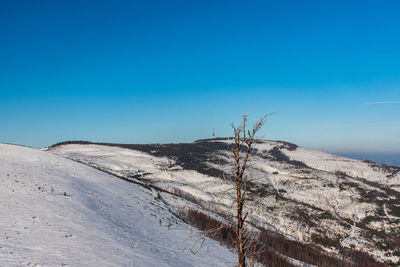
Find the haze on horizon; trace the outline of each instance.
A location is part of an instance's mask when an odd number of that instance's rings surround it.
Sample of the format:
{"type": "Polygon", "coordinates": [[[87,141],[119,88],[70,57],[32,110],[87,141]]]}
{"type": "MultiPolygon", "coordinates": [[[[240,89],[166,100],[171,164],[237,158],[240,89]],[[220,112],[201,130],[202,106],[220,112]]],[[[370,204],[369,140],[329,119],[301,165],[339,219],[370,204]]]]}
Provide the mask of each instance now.
{"type": "Polygon", "coordinates": [[[265,138],[292,142],[305,147],[337,153],[400,155],[400,43],[398,10],[400,5],[397,1],[306,1],[252,2],[226,1],[0,1],[0,142],[42,147],[66,140],[86,140],[102,142],[145,143],[191,142],[198,139],[211,137],[213,127],[217,136],[232,136],[230,123],[239,121],[242,114],[253,110],[251,118],[256,119],[266,113],[278,111],[267,123],[262,134],[265,138]]]}

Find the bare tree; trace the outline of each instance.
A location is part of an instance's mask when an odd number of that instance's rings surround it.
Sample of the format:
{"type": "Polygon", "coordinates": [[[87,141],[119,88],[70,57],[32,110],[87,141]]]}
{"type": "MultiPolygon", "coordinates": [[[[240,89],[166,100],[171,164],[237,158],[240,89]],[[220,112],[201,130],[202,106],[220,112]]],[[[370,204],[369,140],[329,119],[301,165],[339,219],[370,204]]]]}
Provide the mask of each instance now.
{"type": "Polygon", "coordinates": [[[236,247],[238,254],[238,267],[246,267],[246,257],[251,256],[251,266],[254,266],[255,259],[254,254],[254,249],[249,245],[244,234],[244,224],[248,215],[248,211],[244,211],[244,207],[248,196],[248,190],[249,182],[248,177],[245,173],[251,150],[256,137],[257,132],[261,129],[267,119],[271,114],[265,115],[255,123],[252,129],[246,129],[247,118],[248,114],[244,114],[242,123],[236,127],[233,123],[231,125],[234,131],[234,146],[232,150],[234,161],[234,178],[236,189],[235,203],[236,205],[236,216],[235,220],[236,224],[235,229],[237,236],[237,242],[236,247]]]}

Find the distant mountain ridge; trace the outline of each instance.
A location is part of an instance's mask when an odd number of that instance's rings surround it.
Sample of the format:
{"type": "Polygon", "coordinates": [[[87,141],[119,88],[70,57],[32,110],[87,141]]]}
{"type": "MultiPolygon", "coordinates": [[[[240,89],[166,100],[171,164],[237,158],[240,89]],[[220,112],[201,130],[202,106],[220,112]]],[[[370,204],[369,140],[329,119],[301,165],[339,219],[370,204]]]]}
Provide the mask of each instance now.
{"type": "Polygon", "coordinates": [[[344,152],[346,153],[335,153],[337,154],[346,157],[362,160],[368,160],[379,163],[387,165],[392,166],[400,167],[400,153],[373,153],[367,152],[369,153],[353,152],[354,153],[348,152],[344,152]]]}

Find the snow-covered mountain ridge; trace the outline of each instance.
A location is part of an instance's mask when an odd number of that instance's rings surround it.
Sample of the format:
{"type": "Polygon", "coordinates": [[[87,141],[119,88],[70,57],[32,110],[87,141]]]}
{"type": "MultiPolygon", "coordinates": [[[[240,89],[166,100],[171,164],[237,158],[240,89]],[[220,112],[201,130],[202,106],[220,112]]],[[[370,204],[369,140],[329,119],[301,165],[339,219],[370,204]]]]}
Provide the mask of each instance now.
{"type": "MultiPolygon", "coordinates": [[[[400,168],[345,158],[327,153],[305,149],[289,143],[276,141],[258,141],[254,146],[248,172],[252,180],[251,197],[247,204],[250,211],[249,219],[254,225],[281,233],[290,239],[319,245],[330,253],[341,253],[342,249],[349,248],[367,252],[378,260],[393,265],[399,264],[400,228],[400,205],[399,200],[400,168]]],[[[199,140],[190,144],[147,145],[87,144],[64,143],[50,148],[49,152],[64,156],[116,175],[156,187],[168,192],[185,194],[187,199],[194,199],[210,212],[221,214],[231,214],[230,199],[220,194],[230,189],[231,158],[230,145],[232,141],[228,139],[199,140]]],[[[187,204],[166,195],[165,197],[175,209],[183,208],[187,204]]]]}
{"type": "Polygon", "coordinates": [[[0,144],[0,266],[211,266],[231,266],[236,256],[232,252],[214,240],[206,239],[203,248],[197,248],[194,254],[189,250],[197,245],[196,241],[200,233],[176,217],[171,211],[171,207],[161,200],[157,191],[124,181],[106,173],[48,152],[19,146],[0,144]]]}

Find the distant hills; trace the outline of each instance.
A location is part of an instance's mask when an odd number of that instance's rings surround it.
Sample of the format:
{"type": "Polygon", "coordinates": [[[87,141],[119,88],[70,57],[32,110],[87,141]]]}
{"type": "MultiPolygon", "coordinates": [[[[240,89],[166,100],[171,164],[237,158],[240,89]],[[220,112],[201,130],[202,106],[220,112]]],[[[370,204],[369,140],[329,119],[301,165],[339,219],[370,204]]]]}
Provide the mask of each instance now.
{"type": "Polygon", "coordinates": [[[395,166],[400,167],[400,153],[362,153],[358,152],[350,153],[352,152],[349,152],[345,153],[336,153],[339,155],[356,159],[363,160],[368,160],[383,164],[395,166]]]}

